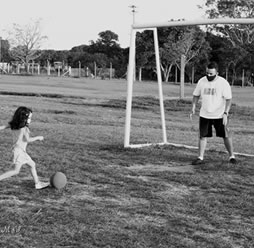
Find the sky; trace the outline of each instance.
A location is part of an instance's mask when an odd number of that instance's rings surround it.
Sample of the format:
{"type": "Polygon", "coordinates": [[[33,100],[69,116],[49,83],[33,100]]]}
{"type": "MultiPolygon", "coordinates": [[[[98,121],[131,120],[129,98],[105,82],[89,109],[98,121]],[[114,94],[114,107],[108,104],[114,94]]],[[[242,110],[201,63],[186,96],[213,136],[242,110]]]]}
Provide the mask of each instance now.
{"type": "Polygon", "coordinates": [[[24,26],[32,22],[40,19],[42,35],[46,35],[48,38],[42,45],[41,49],[69,50],[75,46],[84,45],[89,45],[91,40],[95,41],[99,38],[98,34],[103,31],[110,30],[118,35],[119,43],[122,48],[129,47],[131,26],[133,22],[138,23],[164,22],[173,19],[195,20],[204,18],[204,10],[199,9],[197,5],[204,6],[205,0],[111,0],[39,0],[16,0],[6,1],[1,2],[0,25],[0,36],[3,39],[8,39],[8,30],[11,30],[14,23],[24,26]],[[136,5],[134,19],[131,5],[136,5]]]}

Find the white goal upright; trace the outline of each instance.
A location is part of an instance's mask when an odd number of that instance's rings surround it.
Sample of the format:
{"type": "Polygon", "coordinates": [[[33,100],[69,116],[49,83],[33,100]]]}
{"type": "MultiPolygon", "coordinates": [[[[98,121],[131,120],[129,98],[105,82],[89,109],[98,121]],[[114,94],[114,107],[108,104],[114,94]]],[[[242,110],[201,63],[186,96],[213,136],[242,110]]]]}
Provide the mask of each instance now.
{"type": "MultiPolygon", "coordinates": [[[[179,21],[170,21],[159,23],[133,24],[131,30],[131,34],[129,56],[129,62],[127,78],[127,94],[126,111],[125,128],[124,147],[130,147],[134,148],[137,147],[141,147],[151,145],[155,145],[157,143],[145,144],[130,144],[131,120],[133,89],[135,57],[135,53],[136,49],[135,47],[136,37],[136,32],[139,30],[143,30],[148,29],[153,30],[156,66],[158,86],[160,107],[161,120],[162,130],[162,142],[157,144],[168,144],[178,146],[189,147],[184,145],[179,144],[169,143],[167,140],[164,105],[163,99],[162,80],[160,66],[159,50],[157,28],[160,27],[189,26],[200,25],[223,24],[254,24],[254,18],[224,18],[222,19],[208,19],[187,21],[183,20],[179,21]]],[[[180,87],[183,87],[184,82],[181,82],[180,87]]]]}

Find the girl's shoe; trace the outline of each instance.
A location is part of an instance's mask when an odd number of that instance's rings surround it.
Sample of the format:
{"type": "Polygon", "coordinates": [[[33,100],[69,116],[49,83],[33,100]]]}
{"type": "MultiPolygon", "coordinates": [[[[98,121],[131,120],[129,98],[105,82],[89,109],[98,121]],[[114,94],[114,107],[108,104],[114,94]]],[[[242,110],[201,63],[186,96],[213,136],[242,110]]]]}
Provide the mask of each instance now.
{"type": "Polygon", "coordinates": [[[49,183],[41,182],[39,182],[35,184],[35,188],[37,189],[41,189],[45,188],[49,186],[49,183]]]}

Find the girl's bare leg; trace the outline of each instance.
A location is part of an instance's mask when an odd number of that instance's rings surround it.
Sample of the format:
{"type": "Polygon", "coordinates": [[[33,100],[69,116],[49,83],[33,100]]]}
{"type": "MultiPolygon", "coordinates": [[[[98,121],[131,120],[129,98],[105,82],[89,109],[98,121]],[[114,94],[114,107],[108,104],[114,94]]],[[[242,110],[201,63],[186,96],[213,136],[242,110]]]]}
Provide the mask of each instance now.
{"type": "Polygon", "coordinates": [[[39,180],[36,169],[36,165],[34,161],[32,160],[27,163],[30,167],[30,170],[34,180],[35,184],[35,188],[37,189],[41,189],[45,188],[49,186],[49,183],[41,182],[39,180]]]}
{"type": "Polygon", "coordinates": [[[19,172],[22,166],[22,164],[16,164],[14,170],[10,170],[10,171],[3,173],[5,174],[0,175],[0,181],[2,180],[13,176],[19,174],[19,172]]]}
{"type": "Polygon", "coordinates": [[[36,169],[36,165],[34,161],[32,160],[27,163],[30,167],[30,170],[34,180],[35,184],[39,183],[39,181],[36,169]]]}

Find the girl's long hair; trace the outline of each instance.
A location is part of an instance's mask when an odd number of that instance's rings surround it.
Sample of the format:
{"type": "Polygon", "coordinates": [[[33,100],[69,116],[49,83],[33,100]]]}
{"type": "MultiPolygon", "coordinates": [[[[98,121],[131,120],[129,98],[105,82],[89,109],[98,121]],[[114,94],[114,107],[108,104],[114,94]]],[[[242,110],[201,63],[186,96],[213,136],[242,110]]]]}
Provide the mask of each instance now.
{"type": "Polygon", "coordinates": [[[17,130],[22,128],[26,126],[28,126],[27,120],[30,114],[31,112],[32,114],[32,110],[26,107],[22,106],[15,111],[15,112],[12,119],[9,123],[11,129],[13,130],[17,130]]]}

